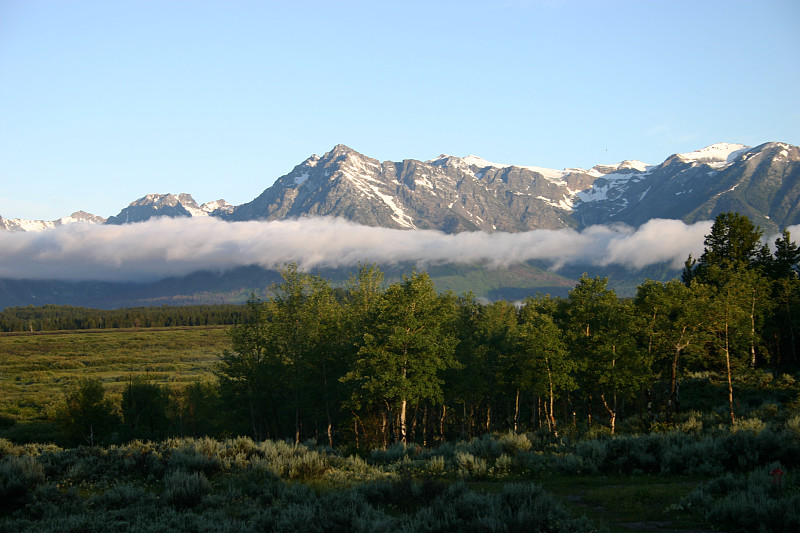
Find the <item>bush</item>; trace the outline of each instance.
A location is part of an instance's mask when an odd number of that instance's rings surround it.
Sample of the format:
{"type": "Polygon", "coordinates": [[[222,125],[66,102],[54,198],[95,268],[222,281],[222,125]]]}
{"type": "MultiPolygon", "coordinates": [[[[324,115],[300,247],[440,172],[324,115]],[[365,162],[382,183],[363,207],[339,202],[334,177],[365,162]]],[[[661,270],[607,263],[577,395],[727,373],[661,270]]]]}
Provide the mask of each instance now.
{"type": "Polygon", "coordinates": [[[164,497],[168,502],[177,508],[190,508],[199,504],[205,495],[209,493],[211,489],[211,485],[205,475],[199,472],[192,473],[188,473],[180,471],[175,471],[166,476],[164,482],[165,486],[164,497]]]}
{"type": "Polygon", "coordinates": [[[800,531],[800,488],[797,484],[797,478],[790,476],[778,483],[769,473],[773,468],[781,466],[777,463],[771,463],[747,474],[736,474],[728,473],[702,484],[683,499],[674,510],[683,510],[692,509],[699,512],[714,527],[733,532],[779,532],[800,531]]]}
{"type": "Polygon", "coordinates": [[[507,454],[515,454],[530,450],[533,445],[526,434],[518,434],[512,431],[509,431],[499,437],[498,442],[503,452],[507,454]]]}
{"type": "Polygon", "coordinates": [[[24,501],[29,493],[45,480],[44,469],[32,456],[10,456],[0,460],[0,508],[7,507],[13,507],[24,501]]]}
{"type": "Polygon", "coordinates": [[[457,475],[463,478],[483,479],[488,474],[487,461],[486,460],[475,456],[467,452],[457,452],[455,458],[455,463],[457,467],[457,475]]]}

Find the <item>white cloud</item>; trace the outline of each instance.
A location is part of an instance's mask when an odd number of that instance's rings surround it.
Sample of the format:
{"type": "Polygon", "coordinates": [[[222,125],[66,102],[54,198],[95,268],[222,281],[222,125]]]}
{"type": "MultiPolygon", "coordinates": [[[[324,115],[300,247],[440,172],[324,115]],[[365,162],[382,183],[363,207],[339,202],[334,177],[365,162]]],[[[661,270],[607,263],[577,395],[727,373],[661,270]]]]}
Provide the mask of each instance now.
{"type": "Polygon", "coordinates": [[[362,226],[339,219],[311,218],[283,221],[224,222],[213,218],[161,218],[142,223],[118,226],[106,225],[72,224],[41,232],[12,233],[0,232],[0,278],[126,281],[143,281],[183,275],[199,270],[222,271],[244,265],[259,265],[270,269],[294,260],[303,267],[349,267],[361,262],[374,262],[385,265],[411,261],[421,265],[486,262],[494,266],[503,266],[534,259],[551,261],[554,269],[570,263],[588,263],[598,265],[620,264],[638,268],[667,261],[679,267],[689,253],[698,256],[712,222],[702,222],[689,225],[673,220],[651,220],[636,230],[627,226],[592,226],[580,232],[573,230],[537,230],[521,233],[462,233],[451,235],[429,230],[400,230],[362,226]]]}

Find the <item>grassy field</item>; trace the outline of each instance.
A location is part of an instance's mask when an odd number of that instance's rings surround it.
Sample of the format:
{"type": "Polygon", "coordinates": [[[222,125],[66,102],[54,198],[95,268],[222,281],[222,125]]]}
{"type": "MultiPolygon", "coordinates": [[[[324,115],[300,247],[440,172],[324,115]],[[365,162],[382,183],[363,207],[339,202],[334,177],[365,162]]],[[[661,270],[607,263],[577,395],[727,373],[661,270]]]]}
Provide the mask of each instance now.
{"type": "Polygon", "coordinates": [[[697,517],[686,513],[668,512],[670,507],[677,504],[705,479],[695,476],[648,475],[644,476],[546,476],[540,481],[545,488],[564,500],[576,515],[584,514],[600,526],[606,526],[611,533],[647,530],[665,533],[675,531],[696,530],[697,517]]]}
{"type": "Polygon", "coordinates": [[[149,381],[160,383],[185,383],[211,376],[211,365],[223,351],[231,346],[225,327],[194,327],[196,328],[106,330],[33,333],[0,333],[0,413],[15,418],[19,421],[36,421],[48,418],[63,399],[71,384],[82,377],[100,377],[111,396],[120,394],[129,379],[145,375],[149,381]]]}

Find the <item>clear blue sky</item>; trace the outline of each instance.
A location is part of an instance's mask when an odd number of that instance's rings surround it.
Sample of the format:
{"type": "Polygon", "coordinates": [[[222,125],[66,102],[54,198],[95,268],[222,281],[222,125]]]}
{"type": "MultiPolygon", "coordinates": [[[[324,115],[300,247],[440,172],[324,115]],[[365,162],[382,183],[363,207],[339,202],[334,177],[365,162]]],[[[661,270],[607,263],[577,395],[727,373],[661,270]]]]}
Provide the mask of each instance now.
{"type": "Polygon", "coordinates": [[[463,156],[475,154],[492,161],[559,168],[638,159],[652,163],[720,141],[755,145],[772,140],[800,144],[800,3],[796,0],[698,1],[669,0],[347,1],[0,0],[0,216],[51,220],[80,209],[108,217],[144,194],[189,192],[200,202],[223,198],[236,205],[250,200],[312,153],[322,154],[340,142],[379,160],[430,159],[442,153],[463,156]]]}

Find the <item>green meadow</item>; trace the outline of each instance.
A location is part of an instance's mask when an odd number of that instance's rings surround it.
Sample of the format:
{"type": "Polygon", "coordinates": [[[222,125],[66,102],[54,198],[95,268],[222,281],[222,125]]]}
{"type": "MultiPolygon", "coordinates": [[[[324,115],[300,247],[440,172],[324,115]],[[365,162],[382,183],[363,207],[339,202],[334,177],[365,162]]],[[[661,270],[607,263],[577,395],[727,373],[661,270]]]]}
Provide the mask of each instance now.
{"type": "Polygon", "coordinates": [[[149,382],[177,386],[211,377],[212,365],[223,351],[230,348],[230,340],[224,326],[208,327],[133,329],[113,329],[86,331],[75,330],[29,333],[0,333],[0,414],[14,418],[20,423],[49,420],[69,389],[81,378],[100,377],[110,396],[119,396],[132,378],[143,377],[149,382]]]}

